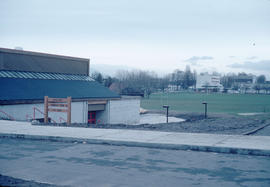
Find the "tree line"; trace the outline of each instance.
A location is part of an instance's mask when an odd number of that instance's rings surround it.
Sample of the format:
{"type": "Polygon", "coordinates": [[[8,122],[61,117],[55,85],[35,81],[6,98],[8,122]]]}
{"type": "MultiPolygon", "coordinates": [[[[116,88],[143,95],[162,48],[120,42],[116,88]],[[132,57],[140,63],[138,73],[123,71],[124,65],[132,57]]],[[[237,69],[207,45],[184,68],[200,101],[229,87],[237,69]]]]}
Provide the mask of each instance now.
{"type": "MultiPolygon", "coordinates": [[[[167,90],[169,85],[174,86],[176,90],[185,90],[189,89],[196,90],[196,81],[197,74],[195,70],[192,71],[188,65],[184,71],[177,69],[170,73],[162,77],[160,77],[153,71],[134,70],[130,71],[126,70],[121,70],[117,71],[115,77],[107,76],[102,75],[100,72],[95,72],[91,74],[91,77],[98,82],[118,93],[124,95],[138,95],[148,97],[151,93],[159,91],[163,92],[167,90]]],[[[223,86],[225,91],[227,89],[237,90],[242,89],[246,90],[251,89],[250,86],[254,78],[254,76],[250,74],[242,73],[235,74],[231,73],[221,76],[219,73],[215,72],[212,74],[220,76],[220,82],[223,86]]],[[[257,76],[252,88],[259,93],[261,90],[265,90],[267,93],[270,92],[270,84],[267,83],[265,75],[257,76]]]]}
{"type": "Polygon", "coordinates": [[[192,72],[188,65],[185,70],[186,71],[176,70],[172,73],[162,77],[159,77],[154,71],[132,70],[133,71],[122,70],[118,70],[115,77],[108,76],[104,76],[99,72],[94,72],[91,76],[93,79],[114,91],[120,94],[127,95],[139,95],[149,97],[150,94],[156,91],[160,91],[164,92],[168,87],[168,85],[178,85],[178,90],[183,89],[187,89],[191,86],[195,86],[196,82],[196,71],[192,72]]]}

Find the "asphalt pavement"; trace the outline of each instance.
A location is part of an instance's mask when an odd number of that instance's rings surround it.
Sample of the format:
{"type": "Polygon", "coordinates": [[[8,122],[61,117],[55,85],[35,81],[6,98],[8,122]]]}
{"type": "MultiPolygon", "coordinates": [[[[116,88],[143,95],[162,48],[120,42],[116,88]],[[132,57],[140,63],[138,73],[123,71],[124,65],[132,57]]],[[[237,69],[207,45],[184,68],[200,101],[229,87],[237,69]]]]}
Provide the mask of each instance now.
{"type": "MultiPolygon", "coordinates": [[[[18,139],[0,138],[0,174],[24,180],[35,182],[39,184],[66,185],[71,186],[100,186],[104,187],[125,186],[153,186],[157,187],[162,186],[205,186],[209,187],[224,186],[231,186],[229,187],[242,186],[261,187],[270,186],[270,157],[264,156],[256,156],[233,154],[225,154],[193,151],[171,150],[139,147],[117,146],[95,144],[73,143],[18,139]]],[[[18,182],[16,186],[21,186],[18,182]]]]}

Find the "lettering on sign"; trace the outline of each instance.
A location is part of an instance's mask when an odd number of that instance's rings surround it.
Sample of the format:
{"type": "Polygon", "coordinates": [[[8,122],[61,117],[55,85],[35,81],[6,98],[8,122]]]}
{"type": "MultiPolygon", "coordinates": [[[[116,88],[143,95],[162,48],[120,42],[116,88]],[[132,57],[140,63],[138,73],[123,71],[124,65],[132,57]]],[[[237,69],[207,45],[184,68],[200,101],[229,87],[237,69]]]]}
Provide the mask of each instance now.
{"type": "Polygon", "coordinates": [[[71,97],[63,98],[50,98],[47,96],[45,96],[44,99],[44,122],[47,123],[48,123],[48,112],[63,112],[67,113],[67,123],[70,124],[71,122],[71,97]]]}

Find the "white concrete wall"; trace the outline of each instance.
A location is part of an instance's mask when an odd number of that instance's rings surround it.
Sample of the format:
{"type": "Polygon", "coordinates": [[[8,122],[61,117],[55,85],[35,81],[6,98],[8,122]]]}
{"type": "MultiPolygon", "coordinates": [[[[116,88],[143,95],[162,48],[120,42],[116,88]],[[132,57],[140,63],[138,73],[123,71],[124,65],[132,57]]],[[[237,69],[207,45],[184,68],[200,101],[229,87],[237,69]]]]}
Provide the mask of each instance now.
{"type": "MultiPolygon", "coordinates": [[[[87,123],[88,113],[87,115],[88,110],[88,106],[87,102],[72,102],[71,107],[71,122],[74,123],[87,123]]],[[[67,115],[63,113],[65,116],[67,115]]],[[[65,119],[68,117],[63,118],[65,119]]]]}
{"type": "Polygon", "coordinates": [[[108,118],[109,120],[109,103],[107,103],[104,111],[97,111],[96,114],[96,123],[99,124],[105,124],[109,123],[108,118]]]}
{"type": "Polygon", "coordinates": [[[135,124],[139,122],[140,116],[139,112],[140,108],[140,99],[138,98],[131,98],[127,99],[123,98],[120,100],[113,100],[109,101],[108,106],[109,104],[109,118],[108,120],[110,124],[135,124]]]}
{"type": "MultiPolygon", "coordinates": [[[[139,122],[140,99],[136,97],[137,98],[123,98],[120,100],[114,100],[108,101],[104,111],[100,111],[96,113],[96,119],[98,123],[104,124],[108,123],[113,124],[135,124],[139,122]]],[[[0,118],[9,118],[1,112],[2,111],[6,113],[14,118],[19,121],[25,121],[30,120],[34,118],[34,108],[38,109],[35,113],[35,118],[44,118],[44,104],[20,104],[16,105],[0,105],[0,114],[0,118]],[[37,111],[40,110],[41,112],[37,111]]],[[[88,119],[88,102],[72,102],[71,107],[71,123],[87,123],[88,119]]],[[[67,113],[57,112],[49,112],[49,117],[58,123],[66,121],[67,117],[67,113]]]]}
{"type": "MultiPolygon", "coordinates": [[[[44,104],[19,104],[17,105],[0,105],[0,118],[1,117],[7,118],[7,116],[1,112],[2,111],[16,119],[14,120],[24,121],[29,120],[34,118],[34,108],[36,108],[39,110],[35,110],[35,118],[44,118],[44,114],[40,113],[45,111],[44,110],[44,104]],[[41,112],[37,111],[40,110],[41,112]]],[[[72,102],[71,107],[71,122],[74,123],[83,123],[87,122],[87,110],[88,110],[87,106],[87,102],[72,102]]],[[[49,112],[49,116],[50,118],[58,123],[62,122],[67,119],[67,115],[66,113],[58,112],[49,112]],[[63,119],[59,120],[61,116],[63,119]]]]}

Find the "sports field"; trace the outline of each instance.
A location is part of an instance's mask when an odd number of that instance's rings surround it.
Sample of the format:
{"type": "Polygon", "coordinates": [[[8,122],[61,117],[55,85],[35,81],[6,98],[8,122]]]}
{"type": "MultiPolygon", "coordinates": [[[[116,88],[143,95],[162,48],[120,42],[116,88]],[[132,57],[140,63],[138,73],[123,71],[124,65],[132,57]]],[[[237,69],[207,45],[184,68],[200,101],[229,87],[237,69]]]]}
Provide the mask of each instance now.
{"type": "Polygon", "coordinates": [[[204,106],[202,102],[208,102],[208,111],[215,113],[229,113],[233,114],[242,113],[259,113],[270,112],[270,95],[246,94],[228,94],[214,93],[210,94],[202,93],[196,93],[178,92],[176,93],[159,93],[150,95],[150,98],[148,99],[145,98],[141,100],[141,107],[145,109],[158,110],[165,110],[161,107],[164,105],[169,105],[171,110],[183,112],[204,112],[204,106]]]}

